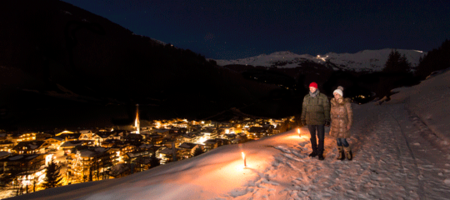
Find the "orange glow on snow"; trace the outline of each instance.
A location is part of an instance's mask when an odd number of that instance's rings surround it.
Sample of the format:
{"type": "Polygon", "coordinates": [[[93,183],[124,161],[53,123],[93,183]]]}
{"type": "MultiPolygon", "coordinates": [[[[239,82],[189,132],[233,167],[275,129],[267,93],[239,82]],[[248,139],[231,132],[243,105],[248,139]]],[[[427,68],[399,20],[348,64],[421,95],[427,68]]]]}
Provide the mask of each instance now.
{"type": "Polygon", "coordinates": [[[304,134],[292,134],[294,135],[289,135],[285,137],[284,138],[284,139],[289,140],[309,140],[310,138],[311,137],[304,134]]]}

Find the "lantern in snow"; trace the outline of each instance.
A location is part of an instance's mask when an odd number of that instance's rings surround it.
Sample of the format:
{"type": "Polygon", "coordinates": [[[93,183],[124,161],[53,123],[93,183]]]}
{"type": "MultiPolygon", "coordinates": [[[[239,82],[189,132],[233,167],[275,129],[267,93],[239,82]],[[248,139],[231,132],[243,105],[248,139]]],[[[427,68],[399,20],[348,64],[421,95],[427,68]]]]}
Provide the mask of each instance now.
{"type": "Polygon", "coordinates": [[[244,167],[246,167],[246,159],[245,154],[246,153],[242,152],[242,156],[244,163],[244,167]]]}

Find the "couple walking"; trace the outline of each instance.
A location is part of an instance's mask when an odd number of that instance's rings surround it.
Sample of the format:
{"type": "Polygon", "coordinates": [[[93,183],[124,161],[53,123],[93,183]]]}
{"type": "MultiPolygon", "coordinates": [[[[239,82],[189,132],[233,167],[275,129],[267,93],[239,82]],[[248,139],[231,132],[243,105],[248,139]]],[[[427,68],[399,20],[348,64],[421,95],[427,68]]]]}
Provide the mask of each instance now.
{"type": "Polygon", "coordinates": [[[352,153],[349,144],[346,139],[350,137],[349,131],[352,124],[352,117],[353,115],[350,100],[351,99],[343,97],[343,87],[339,86],[333,93],[333,97],[331,100],[331,109],[330,107],[330,103],[326,95],[319,92],[317,83],[313,82],[309,85],[310,92],[304,98],[302,108],[301,121],[304,126],[307,125],[311,135],[311,139],[312,153],[308,156],[313,157],[318,156],[319,160],[324,160],[323,154],[324,150],[324,126],[330,126],[330,136],[335,137],[337,142],[337,146],[339,153],[338,160],[344,160],[346,156],[348,160],[352,160],[352,153]],[[316,134],[319,142],[317,144],[316,134]]]}

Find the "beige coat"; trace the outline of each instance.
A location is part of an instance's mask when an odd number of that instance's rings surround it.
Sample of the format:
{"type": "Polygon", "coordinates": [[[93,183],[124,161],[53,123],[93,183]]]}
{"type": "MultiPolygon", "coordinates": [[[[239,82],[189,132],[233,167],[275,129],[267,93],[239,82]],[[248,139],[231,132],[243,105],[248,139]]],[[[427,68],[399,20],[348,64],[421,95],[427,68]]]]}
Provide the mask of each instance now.
{"type": "Polygon", "coordinates": [[[347,130],[347,125],[352,125],[353,118],[353,114],[351,106],[351,103],[349,98],[341,99],[338,100],[334,98],[331,101],[331,109],[330,113],[331,121],[330,136],[337,138],[349,138],[350,136],[349,130],[347,130]]]}

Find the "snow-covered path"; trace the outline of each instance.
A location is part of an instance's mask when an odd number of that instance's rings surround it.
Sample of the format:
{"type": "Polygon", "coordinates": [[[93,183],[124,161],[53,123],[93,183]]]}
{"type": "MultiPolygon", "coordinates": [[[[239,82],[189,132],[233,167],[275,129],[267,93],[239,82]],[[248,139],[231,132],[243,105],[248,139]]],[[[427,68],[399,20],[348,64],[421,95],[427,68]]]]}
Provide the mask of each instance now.
{"type": "MultiPolygon", "coordinates": [[[[352,147],[355,158],[353,161],[342,161],[336,160],[337,152],[335,141],[331,138],[326,138],[325,147],[325,160],[321,161],[307,156],[310,152],[310,140],[304,140],[291,146],[287,145],[273,146],[281,152],[275,156],[272,166],[262,172],[258,172],[260,178],[255,181],[251,181],[245,186],[215,199],[354,199],[445,199],[450,198],[450,160],[448,154],[433,146],[421,136],[419,128],[415,126],[414,122],[405,107],[405,103],[395,104],[355,106],[355,125],[352,129],[353,136],[349,141],[352,147]]],[[[307,133],[307,129],[302,129],[302,133],[307,133]]]]}
{"type": "Polygon", "coordinates": [[[202,155],[165,165],[117,179],[71,185],[20,196],[15,199],[108,199],[209,199],[214,200],[255,199],[428,199],[450,199],[450,128],[449,121],[450,105],[450,71],[410,88],[399,88],[400,93],[393,96],[392,101],[377,105],[371,103],[363,105],[354,105],[354,125],[351,130],[353,136],[349,139],[354,155],[354,161],[336,161],[337,151],[335,141],[326,134],[325,147],[325,161],[320,161],[316,158],[308,158],[311,148],[307,128],[301,128],[303,136],[299,137],[295,130],[240,145],[229,145],[220,147],[202,155]],[[240,152],[245,152],[247,156],[247,167],[244,167],[240,152]]]}

